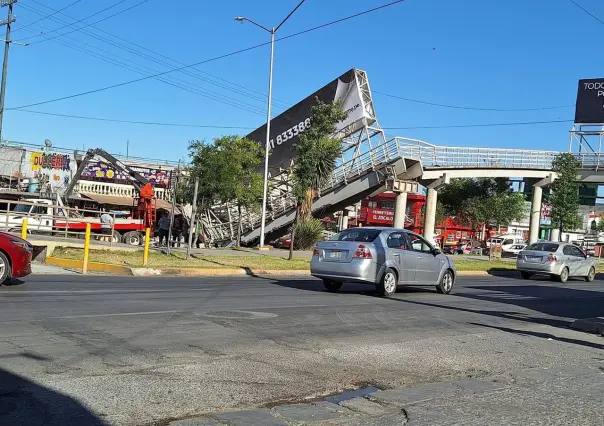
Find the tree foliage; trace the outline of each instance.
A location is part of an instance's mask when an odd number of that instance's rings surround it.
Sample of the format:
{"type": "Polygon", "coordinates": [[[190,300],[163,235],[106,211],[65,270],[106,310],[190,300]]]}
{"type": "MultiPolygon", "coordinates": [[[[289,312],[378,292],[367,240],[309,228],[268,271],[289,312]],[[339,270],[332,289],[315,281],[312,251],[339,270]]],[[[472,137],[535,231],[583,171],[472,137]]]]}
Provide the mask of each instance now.
{"type": "Polygon", "coordinates": [[[579,186],[577,182],[577,177],[580,167],[579,161],[570,153],[563,153],[555,158],[552,163],[552,170],[557,173],[557,177],[551,186],[552,192],[549,201],[551,205],[551,218],[553,226],[558,226],[561,232],[565,230],[574,230],[580,226],[579,211],[579,186]]]}
{"type": "Polygon", "coordinates": [[[296,147],[296,157],[293,169],[294,191],[297,201],[295,221],[291,234],[290,260],[293,256],[294,240],[299,223],[309,221],[312,217],[312,204],[322,185],[334,170],[338,157],[342,155],[341,141],[334,136],[337,129],[337,124],[347,118],[347,114],[342,110],[339,101],[328,105],[317,98],[311,109],[311,114],[310,118],[311,124],[299,137],[299,141],[296,147]]]}
{"type": "Polygon", "coordinates": [[[203,141],[192,141],[189,146],[191,161],[191,183],[195,177],[199,177],[199,183],[198,198],[204,199],[204,204],[209,205],[217,203],[232,203],[237,206],[239,214],[237,242],[239,246],[242,215],[242,208],[251,209],[258,206],[261,202],[263,189],[263,176],[256,170],[262,163],[264,152],[260,144],[248,139],[233,135],[215,139],[214,143],[210,144],[203,141]]]}
{"type": "Polygon", "coordinates": [[[456,222],[476,229],[484,225],[507,226],[512,222],[522,220],[526,215],[525,200],[523,194],[511,191],[507,178],[483,178],[477,179],[467,178],[453,180],[440,191],[439,198],[443,205],[444,212],[448,216],[455,216],[456,222]]]}
{"type": "Polygon", "coordinates": [[[312,203],[322,185],[334,170],[336,161],[342,153],[341,141],[334,137],[337,124],[346,119],[347,115],[341,108],[341,103],[327,104],[316,98],[316,104],[311,107],[311,126],[300,134],[298,143],[296,147],[296,157],[293,169],[293,177],[297,188],[296,194],[303,197],[300,214],[300,220],[310,219],[312,212],[312,203]]]}

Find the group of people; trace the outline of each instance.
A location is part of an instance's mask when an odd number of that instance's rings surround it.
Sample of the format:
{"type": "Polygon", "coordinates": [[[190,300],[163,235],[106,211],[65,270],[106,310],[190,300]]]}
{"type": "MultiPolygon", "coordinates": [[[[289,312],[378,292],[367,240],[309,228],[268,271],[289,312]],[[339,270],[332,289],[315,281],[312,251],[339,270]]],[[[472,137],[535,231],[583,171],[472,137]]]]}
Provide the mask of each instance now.
{"type": "MultiPolygon", "coordinates": [[[[182,214],[176,214],[172,221],[169,213],[164,213],[157,222],[157,227],[159,238],[159,246],[167,246],[169,242],[170,230],[172,239],[171,246],[174,247],[180,247],[182,241],[184,236],[184,242],[188,244],[189,230],[188,222],[187,222],[182,214]]],[[[192,236],[197,248],[200,248],[203,241],[200,226],[202,224],[197,224],[192,236]]]]}

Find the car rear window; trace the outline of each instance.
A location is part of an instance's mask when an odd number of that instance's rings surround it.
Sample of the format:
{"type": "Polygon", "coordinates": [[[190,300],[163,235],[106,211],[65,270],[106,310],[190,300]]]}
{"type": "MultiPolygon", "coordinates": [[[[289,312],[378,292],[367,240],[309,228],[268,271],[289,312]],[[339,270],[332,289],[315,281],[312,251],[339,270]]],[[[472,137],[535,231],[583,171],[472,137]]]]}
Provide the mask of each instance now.
{"type": "Polygon", "coordinates": [[[380,230],[370,229],[352,229],[343,231],[333,236],[330,240],[333,241],[342,241],[365,242],[373,242],[378,236],[381,232],[380,230]]]}
{"type": "Polygon", "coordinates": [[[524,250],[540,251],[551,252],[555,252],[558,250],[559,246],[558,244],[550,243],[535,243],[530,245],[524,250]]]}

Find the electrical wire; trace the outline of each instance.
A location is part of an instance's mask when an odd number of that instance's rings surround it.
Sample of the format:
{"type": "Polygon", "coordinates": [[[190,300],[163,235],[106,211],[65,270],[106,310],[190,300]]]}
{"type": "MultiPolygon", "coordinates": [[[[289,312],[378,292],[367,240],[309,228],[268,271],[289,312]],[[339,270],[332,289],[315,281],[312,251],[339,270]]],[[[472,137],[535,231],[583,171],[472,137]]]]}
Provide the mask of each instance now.
{"type": "Polygon", "coordinates": [[[436,129],[459,128],[486,127],[507,126],[530,125],[550,124],[561,123],[572,123],[574,120],[550,120],[548,121],[537,121],[519,122],[497,123],[474,124],[452,125],[423,126],[394,127],[383,127],[382,130],[400,130],[423,129],[436,129]]]}
{"type": "Polygon", "coordinates": [[[39,19],[24,26],[15,29],[11,31],[14,33],[34,25],[44,20],[49,19],[56,15],[56,14],[60,13],[69,8],[82,1],[83,0],[77,0],[72,3],[60,9],[56,10],[52,13],[45,16],[39,19]]]}
{"type": "MultiPolygon", "coordinates": [[[[47,41],[73,33],[79,31],[83,29],[107,20],[130,10],[149,1],[150,0],[143,0],[127,8],[106,17],[92,23],[87,24],[79,28],[42,40],[30,42],[29,44],[36,44],[47,41]]],[[[81,19],[77,21],[72,24],[76,24],[97,15],[114,7],[128,0],[122,0],[94,14],[81,19]]],[[[28,37],[22,39],[16,40],[19,42],[33,38],[47,35],[52,32],[62,29],[66,27],[60,27],[47,31],[46,33],[28,37]]]]}
{"type": "Polygon", "coordinates": [[[466,110],[481,111],[504,112],[520,112],[537,111],[559,109],[571,107],[576,106],[573,104],[549,107],[531,108],[503,109],[504,108],[485,108],[461,106],[444,104],[437,103],[402,97],[378,91],[372,89],[372,93],[378,94],[384,96],[401,100],[416,103],[433,106],[456,109],[466,110]]]}
{"type": "Polygon", "coordinates": [[[68,118],[86,120],[108,122],[113,122],[131,124],[149,125],[158,126],[177,127],[200,128],[225,129],[233,129],[252,130],[256,127],[232,126],[204,125],[194,124],[171,123],[153,122],[130,120],[113,119],[97,117],[82,116],[63,114],[20,109],[13,111],[44,115],[68,118]]]}
{"type": "MultiPolygon", "coordinates": [[[[192,64],[172,69],[156,74],[108,86],[58,98],[10,108],[5,110],[25,108],[59,101],[87,95],[124,86],[146,80],[203,64],[222,59],[253,50],[270,44],[270,42],[265,42],[257,45],[247,47],[208,59],[192,64]]],[[[374,8],[343,18],[286,36],[277,39],[274,41],[281,41],[320,29],[369,13],[403,2],[405,0],[398,0],[393,2],[374,8]]]]}
{"type": "Polygon", "coordinates": [[[604,20],[601,19],[597,16],[589,11],[579,4],[573,0],[569,0],[570,2],[587,14],[597,21],[604,25],[604,20]]]}
{"type": "MultiPolygon", "coordinates": [[[[258,98],[259,97],[254,95],[260,95],[262,101],[266,102],[267,94],[250,89],[244,86],[196,68],[191,69],[205,75],[234,86],[243,91],[232,88],[194,74],[186,74],[223,88],[246,96],[258,98]]],[[[143,46],[128,40],[124,38],[92,25],[92,29],[132,45],[138,48],[175,63],[179,65],[186,65],[186,64],[143,46]]],[[[169,66],[174,66],[173,64],[169,64],[164,61],[159,61],[151,56],[142,53],[125,46],[122,44],[118,44],[106,38],[90,32],[83,30],[82,33],[95,38],[99,40],[143,57],[161,64],[169,66]]],[[[290,104],[273,97],[273,103],[281,104],[287,108],[290,104]]],[[[56,10],[36,0],[31,1],[50,10],[56,10]]],[[[60,13],[65,17],[71,19],[76,19],[64,13],[60,13]]],[[[41,11],[35,11],[30,5],[30,10],[41,15],[41,11]]],[[[68,24],[64,21],[58,21],[64,24],[68,24]]]]}
{"type": "MultiPolygon", "coordinates": [[[[260,115],[265,115],[265,110],[255,105],[211,91],[182,79],[172,76],[166,76],[164,77],[156,77],[157,80],[171,86],[176,87],[191,93],[195,94],[250,112],[260,115]]],[[[142,67],[137,64],[125,59],[105,50],[95,47],[87,43],[73,39],[80,43],[94,48],[109,55],[106,55],[75,45],[64,40],[55,40],[56,43],[96,58],[123,68],[128,69],[142,75],[149,75],[149,67],[142,67]]],[[[151,68],[151,72],[155,73],[158,71],[151,68]]]]}
{"type": "MultiPolygon", "coordinates": [[[[113,53],[67,35],[66,38],[106,53],[111,56],[100,57],[97,53],[77,48],[72,44],[65,44],[64,40],[52,40],[55,42],[74,49],[107,62],[122,66],[127,66],[126,62],[136,63],[129,59],[121,58],[113,53]],[[116,58],[127,62],[117,61],[121,64],[116,64],[116,58]]],[[[254,109],[255,113],[265,114],[265,108],[261,109],[257,106],[239,100],[205,88],[175,77],[168,77],[184,83],[190,86],[191,85],[211,94],[213,99],[222,102],[222,98],[228,99],[227,105],[230,102],[238,102],[254,109]]],[[[171,67],[174,66],[167,62],[159,60],[149,55],[141,53],[126,46],[116,43],[92,33],[84,32],[88,35],[101,41],[125,50],[145,59],[171,67]]],[[[208,82],[257,101],[266,102],[266,97],[260,97],[256,95],[250,95],[242,91],[230,88],[227,86],[197,75],[187,70],[183,70],[182,73],[203,81],[208,82]]],[[[44,13],[34,8],[23,5],[23,8],[38,14],[44,13]]],[[[137,64],[137,68],[143,67],[148,70],[151,69],[153,74],[158,72],[158,71],[143,65],[137,64]]],[[[53,18],[53,20],[70,25],[61,19],[53,18]]],[[[159,81],[164,81],[158,78],[159,81]]]]}

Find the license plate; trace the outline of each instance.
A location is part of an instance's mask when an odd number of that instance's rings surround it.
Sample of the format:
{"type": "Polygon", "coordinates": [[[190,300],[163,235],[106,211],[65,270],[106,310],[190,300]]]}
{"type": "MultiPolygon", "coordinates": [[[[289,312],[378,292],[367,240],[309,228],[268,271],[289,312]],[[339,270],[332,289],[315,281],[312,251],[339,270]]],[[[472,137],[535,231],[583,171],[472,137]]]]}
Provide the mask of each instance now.
{"type": "Polygon", "coordinates": [[[329,258],[335,259],[339,259],[342,258],[342,252],[340,251],[331,251],[329,254],[329,258]]]}
{"type": "Polygon", "coordinates": [[[541,257],[535,256],[526,256],[525,259],[528,262],[536,263],[541,261],[541,257]]]}

